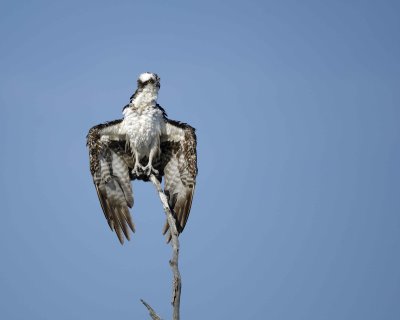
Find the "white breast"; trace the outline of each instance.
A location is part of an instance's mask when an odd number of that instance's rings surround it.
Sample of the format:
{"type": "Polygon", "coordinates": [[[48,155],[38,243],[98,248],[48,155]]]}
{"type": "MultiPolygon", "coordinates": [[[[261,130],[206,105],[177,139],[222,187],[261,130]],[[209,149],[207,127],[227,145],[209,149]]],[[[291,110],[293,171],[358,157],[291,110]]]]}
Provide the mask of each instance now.
{"type": "Polygon", "coordinates": [[[163,119],[162,112],[157,108],[150,106],[150,107],[134,109],[128,107],[124,111],[124,119],[121,128],[128,137],[131,148],[137,152],[142,156],[147,156],[152,148],[159,148],[160,138],[162,129],[163,119]]]}

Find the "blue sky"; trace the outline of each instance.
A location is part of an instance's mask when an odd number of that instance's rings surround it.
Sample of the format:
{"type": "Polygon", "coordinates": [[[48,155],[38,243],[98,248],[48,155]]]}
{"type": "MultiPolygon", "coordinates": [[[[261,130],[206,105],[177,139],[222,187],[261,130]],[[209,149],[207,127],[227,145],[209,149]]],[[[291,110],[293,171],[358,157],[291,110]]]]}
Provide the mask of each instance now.
{"type": "Polygon", "coordinates": [[[170,318],[171,271],[167,263],[171,253],[161,234],[165,216],[152,185],[134,182],[135,205],[132,211],[138,231],[130,242],[121,247],[103,217],[89,172],[85,136],[90,126],[121,117],[121,110],[135,89],[137,76],[146,70],[158,73],[162,79],[159,101],[172,119],[185,121],[197,128],[199,176],[192,212],[181,240],[181,270],[183,282],[181,314],[183,319],[400,319],[400,270],[400,169],[400,86],[399,3],[392,1],[109,1],[1,1],[0,6],[0,107],[2,151],[0,174],[2,229],[0,236],[0,319],[146,319],[148,313],[138,300],[143,297],[165,318],[170,318]]]}

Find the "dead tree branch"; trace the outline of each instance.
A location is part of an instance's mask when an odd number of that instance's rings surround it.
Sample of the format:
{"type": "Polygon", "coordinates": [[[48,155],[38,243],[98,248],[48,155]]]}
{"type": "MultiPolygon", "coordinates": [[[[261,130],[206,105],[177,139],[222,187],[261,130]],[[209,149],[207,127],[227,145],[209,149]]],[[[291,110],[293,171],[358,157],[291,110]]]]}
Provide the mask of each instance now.
{"type": "MultiPolygon", "coordinates": [[[[180,306],[181,284],[181,278],[178,266],[179,252],[179,240],[178,238],[179,234],[177,230],[175,218],[173,216],[169,206],[167,198],[161,187],[160,183],[154,175],[150,175],[150,180],[153,184],[157,191],[163,206],[164,211],[166,215],[169,227],[169,231],[171,235],[171,243],[173,251],[172,258],[169,262],[172,270],[173,276],[172,300],[171,303],[173,307],[173,320],[180,320],[180,306]]],[[[143,304],[147,307],[153,320],[159,320],[161,319],[149,305],[145,301],[141,300],[143,304]]]]}
{"type": "Polygon", "coordinates": [[[155,320],[162,320],[156,313],[153,308],[142,299],[141,300],[141,301],[149,311],[149,313],[152,319],[155,320]]]}

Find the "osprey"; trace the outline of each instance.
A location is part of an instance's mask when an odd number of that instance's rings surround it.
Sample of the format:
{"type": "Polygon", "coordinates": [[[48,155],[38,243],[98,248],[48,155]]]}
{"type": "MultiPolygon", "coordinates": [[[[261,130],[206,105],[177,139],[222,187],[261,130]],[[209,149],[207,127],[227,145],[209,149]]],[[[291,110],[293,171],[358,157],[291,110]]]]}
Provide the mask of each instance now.
{"type": "MultiPolygon", "coordinates": [[[[89,149],[90,170],[101,206],[111,230],[115,231],[119,241],[123,244],[125,236],[130,241],[129,227],[134,233],[135,229],[129,210],[133,206],[134,202],[131,184],[131,180],[139,180],[148,181],[151,174],[161,182],[164,176],[164,190],[172,213],[176,221],[178,233],[182,233],[189,215],[196,183],[197,167],[196,142],[195,129],[188,124],[168,119],[165,111],[157,102],[158,92],[160,88],[160,79],[156,73],[147,73],[140,74],[137,84],[137,89],[130,99],[130,103],[123,108],[123,119],[116,120],[97,125],[90,129],[87,136],[87,145],[89,149]]],[[[163,234],[167,233],[169,227],[167,222],[164,227],[163,234]]],[[[168,241],[172,238],[169,233],[168,241]]]]}

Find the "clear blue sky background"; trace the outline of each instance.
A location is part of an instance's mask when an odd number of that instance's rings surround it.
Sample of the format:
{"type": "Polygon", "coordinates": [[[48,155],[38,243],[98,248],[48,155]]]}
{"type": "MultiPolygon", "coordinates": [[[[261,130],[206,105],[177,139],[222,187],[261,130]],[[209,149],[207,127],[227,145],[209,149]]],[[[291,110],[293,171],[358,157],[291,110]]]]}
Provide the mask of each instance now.
{"type": "Polygon", "coordinates": [[[138,299],[144,298],[167,320],[170,316],[171,273],[167,262],[171,252],[161,234],[165,216],[151,184],[134,183],[135,203],[133,214],[138,229],[132,241],[122,247],[104,220],[89,172],[85,136],[90,126],[121,117],[121,110],[135,89],[137,76],[146,70],[159,73],[162,83],[159,99],[171,118],[187,122],[197,128],[199,168],[198,186],[187,227],[181,237],[182,319],[400,319],[400,125],[400,7],[397,1],[76,1],[2,1],[0,5],[0,128],[1,146],[0,319],[146,319],[149,315],[138,299]]]}

